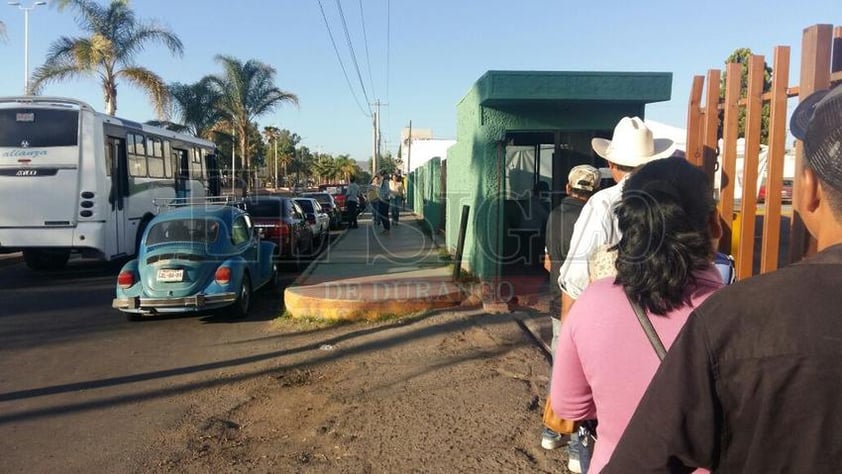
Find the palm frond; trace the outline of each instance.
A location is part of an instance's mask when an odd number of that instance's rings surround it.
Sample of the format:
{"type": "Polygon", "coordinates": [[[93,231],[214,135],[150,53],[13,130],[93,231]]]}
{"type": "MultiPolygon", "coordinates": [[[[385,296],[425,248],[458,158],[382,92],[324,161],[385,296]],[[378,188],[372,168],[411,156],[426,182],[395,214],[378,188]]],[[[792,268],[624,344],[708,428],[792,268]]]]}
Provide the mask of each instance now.
{"type": "Polygon", "coordinates": [[[51,82],[58,82],[63,80],[77,78],[91,73],[92,71],[80,69],[72,64],[44,64],[36,69],[32,75],[30,83],[30,89],[33,94],[37,95],[41,93],[44,86],[51,82]]]}
{"type": "Polygon", "coordinates": [[[130,34],[126,36],[125,41],[120,44],[121,56],[128,60],[136,54],[144,49],[145,45],[150,42],[157,42],[162,44],[168,48],[171,52],[179,57],[183,57],[184,49],[183,44],[178,36],[168,29],[153,23],[147,24],[136,24],[130,34]]]}
{"type": "Polygon", "coordinates": [[[170,98],[169,90],[162,78],[153,72],[143,67],[129,67],[115,72],[115,78],[121,76],[134,85],[144,90],[149,97],[155,111],[156,116],[160,118],[167,118],[167,114],[169,106],[170,98]]]}

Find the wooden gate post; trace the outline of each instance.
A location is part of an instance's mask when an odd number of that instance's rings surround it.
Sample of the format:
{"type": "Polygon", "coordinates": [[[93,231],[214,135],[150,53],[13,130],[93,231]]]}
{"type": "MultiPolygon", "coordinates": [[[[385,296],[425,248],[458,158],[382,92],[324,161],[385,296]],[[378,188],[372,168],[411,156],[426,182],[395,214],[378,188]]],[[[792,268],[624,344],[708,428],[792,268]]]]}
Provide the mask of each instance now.
{"type": "MultiPolygon", "coordinates": [[[[799,102],[812,93],[830,87],[830,67],[833,26],[828,24],[819,24],[807,28],[803,30],[799,93],[799,102]]],[[[815,241],[809,234],[797,212],[793,212],[793,217],[790,235],[789,262],[793,263],[810,254],[815,253],[815,241]]],[[[803,158],[803,147],[801,141],[796,141],[796,161],[800,162],[803,158]]]]}

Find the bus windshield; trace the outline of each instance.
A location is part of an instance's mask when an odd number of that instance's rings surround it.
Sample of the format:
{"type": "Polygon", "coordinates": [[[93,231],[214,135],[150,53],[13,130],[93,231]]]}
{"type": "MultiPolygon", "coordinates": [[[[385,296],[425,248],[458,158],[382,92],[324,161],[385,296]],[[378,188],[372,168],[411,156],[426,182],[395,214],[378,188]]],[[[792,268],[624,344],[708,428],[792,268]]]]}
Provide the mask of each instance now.
{"type": "Polygon", "coordinates": [[[35,108],[14,108],[12,109],[0,109],[0,147],[41,148],[49,147],[76,146],[78,142],[78,111],[35,108]]]}

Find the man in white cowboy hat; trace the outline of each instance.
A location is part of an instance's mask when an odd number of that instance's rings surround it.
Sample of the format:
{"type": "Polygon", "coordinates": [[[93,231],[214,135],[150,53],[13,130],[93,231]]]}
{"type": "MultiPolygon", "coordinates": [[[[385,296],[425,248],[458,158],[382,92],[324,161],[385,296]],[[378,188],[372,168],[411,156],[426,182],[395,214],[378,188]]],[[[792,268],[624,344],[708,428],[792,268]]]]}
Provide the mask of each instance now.
{"type": "MultiPolygon", "coordinates": [[[[671,156],[674,151],[674,142],[668,139],[656,139],[643,120],[637,117],[623,117],[616,126],[611,140],[600,138],[592,138],[592,148],[598,155],[607,160],[612,177],[617,184],[595,193],[584,206],[575,224],[567,256],[559,272],[558,283],[562,291],[561,318],[562,323],[570,307],[593,278],[589,271],[589,259],[599,248],[619,242],[620,236],[614,209],[621,199],[623,186],[628,175],[637,168],[651,161],[671,156]]],[[[589,454],[592,449],[589,429],[585,423],[571,439],[569,468],[574,472],[588,472],[589,454]]]]}
{"type": "Polygon", "coordinates": [[[588,259],[598,247],[605,245],[614,245],[619,241],[620,235],[613,209],[620,200],[626,177],[635,169],[653,160],[671,156],[675,150],[673,140],[655,138],[642,119],[635,117],[623,117],[616,126],[611,140],[600,138],[592,138],[592,148],[600,156],[606,159],[613,178],[617,184],[595,193],[585,205],[575,225],[567,258],[561,268],[558,283],[564,294],[570,298],[567,305],[563,305],[562,316],[566,313],[566,306],[578,297],[591,280],[588,268],[588,259]]]}

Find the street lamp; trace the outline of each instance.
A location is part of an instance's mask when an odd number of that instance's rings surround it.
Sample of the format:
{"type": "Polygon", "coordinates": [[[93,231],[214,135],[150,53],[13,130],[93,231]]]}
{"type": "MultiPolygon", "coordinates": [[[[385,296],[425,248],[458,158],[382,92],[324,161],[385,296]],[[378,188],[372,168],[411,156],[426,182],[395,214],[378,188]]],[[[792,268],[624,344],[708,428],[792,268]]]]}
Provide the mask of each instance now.
{"type": "Polygon", "coordinates": [[[25,25],[25,30],[24,34],[25,38],[24,55],[24,66],[25,72],[24,91],[24,95],[30,95],[29,84],[29,13],[37,7],[40,6],[46,5],[46,1],[36,1],[28,7],[24,7],[20,2],[8,2],[8,5],[13,6],[17,6],[20,10],[24,11],[25,25]]]}
{"type": "Polygon", "coordinates": [[[278,170],[277,147],[277,136],[273,136],[274,140],[274,179],[273,184],[274,182],[274,187],[277,191],[278,185],[278,170]]]}

